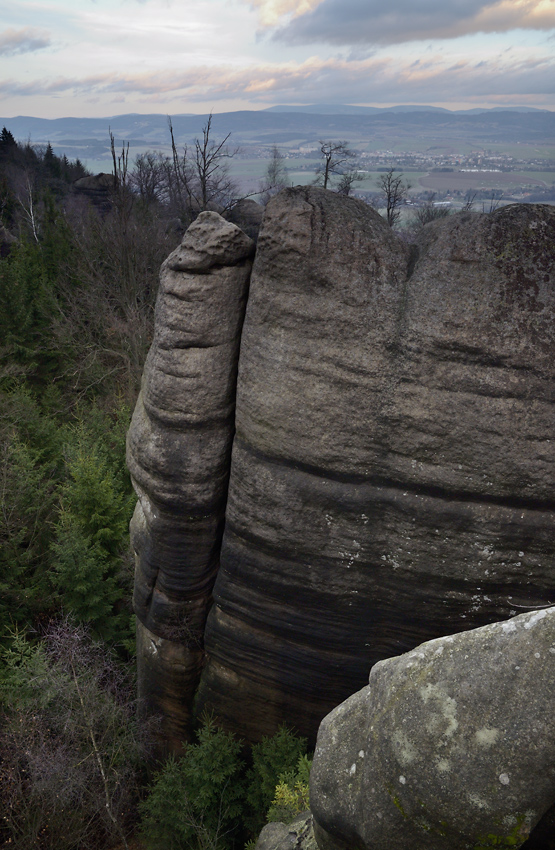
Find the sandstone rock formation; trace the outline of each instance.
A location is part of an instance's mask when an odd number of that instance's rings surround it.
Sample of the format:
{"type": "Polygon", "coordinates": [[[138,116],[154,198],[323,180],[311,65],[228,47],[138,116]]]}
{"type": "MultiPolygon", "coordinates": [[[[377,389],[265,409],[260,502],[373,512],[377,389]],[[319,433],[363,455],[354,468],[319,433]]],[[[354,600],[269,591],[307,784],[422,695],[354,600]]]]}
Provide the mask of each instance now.
{"type": "Polygon", "coordinates": [[[376,212],[364,204],[317,188],[300,188],[282,191],[267,207],[259,236],[242,334],[234,424],[235,373],[252,243],[229,255],[218,233],[201,231],[208,220],[214,228],[233,226],[200,216],[163,270],[156,334],[130,436],[130,467],[141,499],[132,530],[139,561],[135,600],[139,621],[143,690],[171,718],[174,739],[187,727],[191,692],[205,663],[197,696],[198,711],[207,706],[232,730],[251,741],[272,733],[284,719],[313,740],[321,717],[364,684],[372,664],[430,639],[499,620],[550,600],[555,572],[554,532],[555,208],[539,205],[514,205],[489,215],[459,214],[426,226],[414,250],[397,237],[376,212]],[[214,602],[205,630],[205,655],[200,644],[215,574],[214,602]]]}
{"type": "Polygon", "coordinates": [[[555,208],[544,206],[513,206],[489,215],[459,214],[424,228],[415,255],[367,205],[320,190],[298,189],[284,191],[268,204],[258,242],[241,345],[237,394],[236,429],[221,562],[205,636],[208,659],[198,694],[198,707],[210,706],[230,729],[247,738],[270,734],[285,718],[312,739],[320,718],[362,685],[373,662],[410,649],[424,640],[505,618],[551,598],[555,571],[554,536],[555,208]]]}
{"type": "Polygon", "coordinates": [[[146,701],[148,710],[163,714],[165,738],[176,749],[187,737],[191,702],[202,665],[204,623],[218,566],[228,482],[231,445],[233,435],[237,360],[254,243],[234,225],[226,222],[217,214],[208,212],[200,215],[162,267],[160,290],[156,310],[155,337],[145,366],[142,388],[128,437],[128,464],[139,499],[131,526],[132,543],[136,554],[134,607],[138,620],[138,650],[140,694],[146,701]]]}
{"type": "Polygon", "coordinates": [[[406,654],[377,663],[371,670],[369,684],[334,710],[321,724],[311,776],[311,808],[314,818],[314,831],[320,850],[343,850],[347,847],[374,850],[472,850],[476,848],[520,846],[544,814],[555,802],[555,608],[551,607],[456,635],[429,641],[406,654]]]}

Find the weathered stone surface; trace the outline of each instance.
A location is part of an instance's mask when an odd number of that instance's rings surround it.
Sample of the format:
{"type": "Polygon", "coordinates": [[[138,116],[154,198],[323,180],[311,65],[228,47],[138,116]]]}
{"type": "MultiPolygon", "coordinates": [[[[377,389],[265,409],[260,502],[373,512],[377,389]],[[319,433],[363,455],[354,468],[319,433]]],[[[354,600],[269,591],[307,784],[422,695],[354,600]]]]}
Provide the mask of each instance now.
{"type": "Polygon", "coordinates": [[[315,823],[315,835],[321,850],[344,850],[345,846],[371,850],[472,850],[494,846],[520,846],[555,800],[555,608],[548,608],[460,634],[432,640],[401,656],[380,662],[372,668],[369,684],[333,711],[321,724],[311,776],[311,808],[315,823]]]}
{"type": "Polygon", "coordinates": [[[280,822],[267,824],[262,830],[255,845],[255,850],[318,850],[314,834],[312,816],[310,812],[305,812],[296,817],[289,825],[280,822]]]}
{"type": "Polygon", "coordinates": [[[167,261],[170,269],[178,271],[204,272],[215,266],[231,266],[250,256],[254,250],[254,246],[248,236],[230,222],[225,222],[219,214],[215,212],[205,211],[200,213],[196,220],[186,232],[181,244],[167,261]]]}
{"type": "Polygon", "coordinates": [[[190,226],[180,247],[164,262],[156,310],[155,337],[145,365],[142,387],[128,436],[128,464],[139,500],[131,525],[132,544],[136,554],[134,606],[139,622],[139,688],[150,710],[163,709],[165,726],[164,735],[174,745],[186,737],[192,696],[201,670],[203,631],[213,583],[218,568],[233,434],[237,360],[254,244],[240,230],[214,213],[204,213],[190,226]]]}
{"type": "Polygon", "coordinates": [[[362,685],[373,662],[409,649],[424,640],[498,620],[550,599],[555,571],[554,532],[555,208],[537,205],[507,207],[491,215],[456,215],[426,227],[414,256],[375,212],[361,203],[310,187],[284,191],[267,206],[258,244],[241,347],[234,446],[221,564],[206,632],[207,663],[198,695],[198,707],[210,706],[229,728],[250,739],[272,733],[284,719],[312,738],[322,716],[362,685]]]}

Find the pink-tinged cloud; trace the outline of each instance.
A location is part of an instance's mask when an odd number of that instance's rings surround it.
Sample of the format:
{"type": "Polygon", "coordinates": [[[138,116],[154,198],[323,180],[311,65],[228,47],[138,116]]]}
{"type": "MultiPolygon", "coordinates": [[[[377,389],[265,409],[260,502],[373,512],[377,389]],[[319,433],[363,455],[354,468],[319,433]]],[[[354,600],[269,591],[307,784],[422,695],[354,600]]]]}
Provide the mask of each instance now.
{"type": "Polygon", "coordinates": [[[422,60],[401,63],[398,59],[374,57],[358,61],[310,59],[299,64],[262,65],[239,69],[226,66],[193,68],[185,71],[132,74],[99,74],[78,79],[62,78],[30,82],[0,81],[0,97],[68,94],[81,97],[116,96],[159,98],[161,105],[177,98],[192,101],[243,99],[252,103],[265,105],[273,102],[430,103],[517,96],[548,96],[554,94],[555,56],[546,55],[523,59],[510,55],[480,60],[462,59],[451,63],[443,54],[427,55],[422,60]]]}
{"type": "Polygon", "coordinates": [[[0,55],[8,56],[23,53],[34,52],[50,46],[51,40],[48,33],[33,28],[27,27],[19,30],[9,28],[0,32],[0,55]]]}
{"type": "Polygon", "coordinates": [[[322,0],[315,7],[291,19],[285,18],[274,32],[274,38],[293,44],[324,43],[343,45],[369,45],[401,43],[420,40],[453,38],[476,33],[500,33],[518,29],[550,30],[555,27],[555,0],[417,0],[390,0],[385,4],[380,0],[322,0]]]}

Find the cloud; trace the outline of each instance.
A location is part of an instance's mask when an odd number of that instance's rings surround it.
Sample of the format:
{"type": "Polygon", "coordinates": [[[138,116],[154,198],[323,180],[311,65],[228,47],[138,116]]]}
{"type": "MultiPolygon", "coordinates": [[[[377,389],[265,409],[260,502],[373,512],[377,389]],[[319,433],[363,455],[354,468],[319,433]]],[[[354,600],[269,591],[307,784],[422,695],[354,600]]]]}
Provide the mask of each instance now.
{"type": "Polygon", "coordinates": [[[51,40],[47,32],[27,27],[19,30],[9,28],[0,32],[0,55],[7,56],[22,53],[34,52],[50,46],[51,40]]]}
{"type": "Polygon", "coordinates": [[[555,57],[550,53],[529,58],[510,54],[476,59],[453,59],[439,51],[417,60],[400,61],[398,57],[375,57],[357,61],[311,58],[301,63],[284,63],[273,65],[255,65],[240,69],[229,66],[207,66],[190,68],[185,71],[130,74],[98,74],[76,79],[62,77],[49,81],[37,80],[33,82],[0,81],[0,96],[7,97],[72,95],[78,97],[136,97],[157,98],[161,107],[177,99],[202,102],[246,99],[255,106],[278,102],[425,103],[520,98],[547,98],[552,93],[555,74],[555,57]]]}
{"type": "Polygon", "coordinates": [[[277,25],[284,17],[296,17],[312,11],[322,0],[244,0],[250,7],[258,10],[260,22],[265,27],[277,25]]]}
{"type": "Polygon", "coordinates": [[[386,5],[380,0],[323,0],[303,14],[282,22],[274,31],[274,38],[293,44],[314,43],[327,43],[340,45],[361,44],[392,44],[426,39],[453,38],[480,32],[506,32],[518,28],[547,30],[555,28],[555,0],[418,0],[390,0],[386,5]]]}

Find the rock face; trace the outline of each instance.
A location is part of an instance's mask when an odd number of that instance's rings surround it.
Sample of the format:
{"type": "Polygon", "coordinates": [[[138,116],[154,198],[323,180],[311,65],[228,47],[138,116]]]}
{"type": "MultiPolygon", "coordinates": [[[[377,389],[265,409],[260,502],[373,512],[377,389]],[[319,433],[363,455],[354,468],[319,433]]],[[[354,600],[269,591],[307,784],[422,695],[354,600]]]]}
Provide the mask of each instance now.
{"type": "Polygon", "coordinates": [[[156,310],[155,336],[145,367],[141,392],[128,436],[128,464],[139,499],[130,529],[136,557],[134,606],[138,621],[138,654],[140,691],[149,711],[163,714],[165,739],[175,749],[187,738],[192,696],[197,685],[203,659],[203,631],[212,588],[218,566],[228,484],[231,444],[233,435],[237,361],[254,244],[243,232],[214,213],[202,213],[162,267],[160,290],[156,310]]]}
{"type": "Polygon", "coordinates": [[[130,467],[140,499],[132,529],[138,561],[136,587],[142,690],[153,707],[161,707],[174,742],[185,735],[193,692],[204,664],[195,706],[212,710],[228,728],[250,741],[272,733],[285,720],[313,740],[321,718],[365,683],[372,664],[433,638],[497,621],[550,601],[554,583],[555,477],[555,207],[517,204],[488,215],[458,214],[427,226],[411,250],[366,204],[319,189],[301,187],[280,193],[267,206],[259,236],[242,334],[235,410],[235,379],[252,244],[238,229],[211,213],[201,215],[163,269],[154,343],[130,434],[130,467]],[[215,574],[214,603],[205,625],[215,574]]]}
{"type": "Polygon", "coordinates": [[[311,804],[315,834],[320,850],[343,850],[347,847],[377,850],[472,850],[476,848],[520,846],[547,810],[555,803],[555,607],[530,613],[461,634],[435,639],[404,655],[377,663],[372,669],[368,685],[330,713],[321,724],[311,776],[311,804]]]}
{"type": "Polygon", "coordinates": [[[228,727],[249,740],[273,732],[284,719],[313,739],[321,716],[363,685],[374,662],[410,649],[424,640],[492,622],[549,600],[555,574],[554,535],[555,208],[544,206],[513,206],[489,215],[458,214],[426,227],[413,254],[367,205],[320,190],[302,188],[281,192],[267,207],[258,242],[241,345],[232,464],[221,561],[205,636],[207,659],[197,698],[199,709],[210,706],[228,727]]]}

